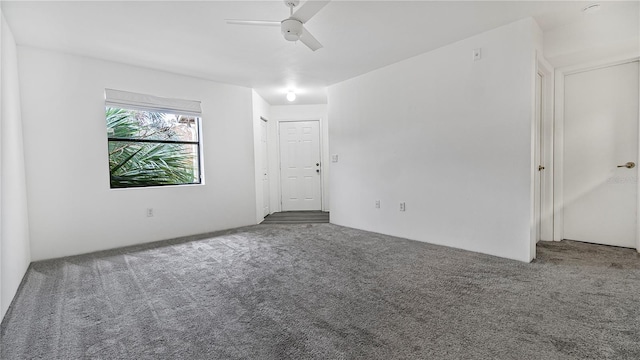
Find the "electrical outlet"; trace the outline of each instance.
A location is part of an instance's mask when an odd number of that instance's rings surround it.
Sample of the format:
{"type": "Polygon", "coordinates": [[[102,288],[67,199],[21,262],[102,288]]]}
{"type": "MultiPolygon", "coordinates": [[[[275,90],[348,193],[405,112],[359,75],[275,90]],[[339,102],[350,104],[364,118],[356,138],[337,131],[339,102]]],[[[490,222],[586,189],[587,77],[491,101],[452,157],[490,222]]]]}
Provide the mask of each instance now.
{"type": "Polygon", "coordinates": [[[375,203],[375,208],[380,208],[380,200],[376,200],[375,203]]]}
{"type": "Polygon", "coordinates": [[[154,212],[153,208],[147,208],[146,212],[147,216],[148,217],[152,217],[154,216],[154,212]]]}
{"type": "Polygon", "coordinates": [[[400,205],[400,211],[404,212],[405,210],[406,212],[406,206],[405,202],[401,202],[400,205]]]}

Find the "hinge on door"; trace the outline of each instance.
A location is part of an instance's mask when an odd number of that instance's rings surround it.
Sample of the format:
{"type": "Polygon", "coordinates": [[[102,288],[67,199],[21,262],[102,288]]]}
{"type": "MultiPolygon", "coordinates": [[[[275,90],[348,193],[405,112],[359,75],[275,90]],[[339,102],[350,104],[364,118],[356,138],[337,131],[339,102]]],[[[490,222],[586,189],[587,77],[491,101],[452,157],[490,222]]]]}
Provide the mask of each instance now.
{"type": "Polygon", "coordinates": [[[545,169],[545,167],[541,165],[538,166],[538,171],[541,171],[545,169]]]}

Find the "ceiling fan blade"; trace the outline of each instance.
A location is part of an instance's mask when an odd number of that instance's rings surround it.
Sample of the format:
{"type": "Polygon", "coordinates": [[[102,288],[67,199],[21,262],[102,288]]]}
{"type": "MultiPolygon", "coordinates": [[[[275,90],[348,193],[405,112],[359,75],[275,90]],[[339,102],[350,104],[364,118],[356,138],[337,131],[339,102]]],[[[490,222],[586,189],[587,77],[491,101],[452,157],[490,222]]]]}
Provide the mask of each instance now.
{"type": "Polygon", "coordinates": [[[299,9],[292,14],[291,18],[297,19],[303,23],[305,23],[310,19],[325,6],[331,1],[329,0],[307,0],[299,9]]]}
{"type": "Polygon", "coordinates": [[[282,22],[278,21],[254,20],[249,20],[231,19],[227,19],[225,20],[227,24],[242,25],[263,26],[280,26],[282,22]]]}
{"type": "Polygon", "coordinates": [[[303,43],[313,51],[315,51],[323,47],[321,43],[314,37],[308,32],[308,30],[303,27],[303,31],[300,37],[300,41],[303,43]]]}

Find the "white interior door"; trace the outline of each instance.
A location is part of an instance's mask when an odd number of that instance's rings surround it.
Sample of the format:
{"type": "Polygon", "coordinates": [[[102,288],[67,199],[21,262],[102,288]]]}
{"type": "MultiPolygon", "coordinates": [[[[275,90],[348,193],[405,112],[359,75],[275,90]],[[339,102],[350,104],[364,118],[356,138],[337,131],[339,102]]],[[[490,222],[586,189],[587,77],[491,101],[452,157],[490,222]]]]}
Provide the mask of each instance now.
{"type": "Polygon", "coordinates": [[[554,170],[553,147],[554,135],[553,126],[554,122],[553,115],[553,95],[554,91],[553,86],[553,70],[549,64],[543,59],[539,59],[537,64],[538,68],[536,79],[536,141],[537,151],[536,151],[538,171],[537,172],[536,196],[539,203],[538,210],[536,211],[537,223],[537,235],[536,240],[553,241],[554,221],[554,187],[553,182],[554,170]]]}
{"type": "Polygon", "coordinates": [[[537,73],[536,78],[536,92],[535,115],[536,119],[535,140],[535,162],[537,165],[537,171],[534,180],[534,203],[535,221],[537,229],[536,234],[536,242],[540,241],[542,232],[541,222],[542,218],[542,171],[544,171],[543,161],[544,157],[542,152],[543,150],[543,120],[542,116],[543,112],[542,105],[542,84],[543,78],[542,74],[537,73]]]}
{"type": "Polygon", "coordinates": [[[263,197],[263,216],[270,215],[270,189],[269,185],[268,164],[267,128],[267,122],[262,120],[261,127],[261,169],[262,175],[263,197]]]}
{"type": "Polygon", "coordinates": [[[319,129],[319,121],[298,121],[294,122],[280,122],[281,195],[282,199],[282,211],[311,210],[321,210],[321,175],[319,129]]]}
{"type": "Polygon", "coordinates": [[[625,164],[638,162],[639,69],[637,61],[573,74],[565,76],[564,151],[564,238],[574,240],[626,247],[636,247],[638,174],[636,166],[627,168],[625,164]]]}

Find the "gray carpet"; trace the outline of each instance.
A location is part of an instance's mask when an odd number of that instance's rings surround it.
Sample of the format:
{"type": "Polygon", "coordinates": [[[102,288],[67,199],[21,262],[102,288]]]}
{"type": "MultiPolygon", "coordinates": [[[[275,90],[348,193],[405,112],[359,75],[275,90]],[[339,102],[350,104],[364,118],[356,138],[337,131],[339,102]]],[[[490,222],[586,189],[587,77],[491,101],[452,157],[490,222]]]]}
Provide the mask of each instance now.
{"type": "Polygon", "coordinates": [[[329,212],[317,211],[291,211],[289,212],[277,212],[266,216],[261,224],[298,224],[321,223],[329,223],[329,212]]]}
{"type": "Polygon", "coordinates": [[[34,263],[29,270],[18,295],[1,326],[1,359],[640,359],[640,257],[632,250],[569,242],[539,245],[539,261],[529,264],[326,224],[306,225],[260,225],[200,237],[34,263]]]}

